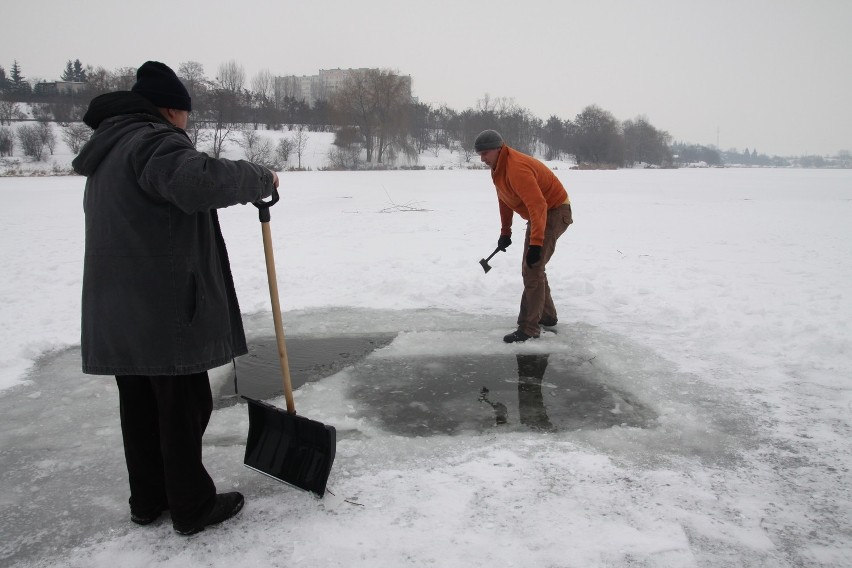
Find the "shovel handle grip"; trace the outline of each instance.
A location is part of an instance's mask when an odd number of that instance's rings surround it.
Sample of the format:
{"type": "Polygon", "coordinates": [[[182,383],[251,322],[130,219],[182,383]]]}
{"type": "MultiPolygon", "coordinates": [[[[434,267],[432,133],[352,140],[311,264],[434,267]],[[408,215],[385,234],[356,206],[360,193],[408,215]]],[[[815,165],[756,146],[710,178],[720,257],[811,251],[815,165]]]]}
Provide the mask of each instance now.
{"type": "Polygon", "coordinates": [[[273,186],[271,197],[269,201],[260,200],[252,203],[254,206],[258,208],[260,223],[268,223],[271,219],[269,208],[279,201],[280,197],[279,193],[276,187],[273,186]]]}

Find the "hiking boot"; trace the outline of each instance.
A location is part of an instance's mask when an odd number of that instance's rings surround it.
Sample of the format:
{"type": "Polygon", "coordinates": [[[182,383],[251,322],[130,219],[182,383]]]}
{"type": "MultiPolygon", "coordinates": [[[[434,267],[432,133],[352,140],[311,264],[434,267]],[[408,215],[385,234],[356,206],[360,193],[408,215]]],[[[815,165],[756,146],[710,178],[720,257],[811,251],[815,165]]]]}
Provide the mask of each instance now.
{"type": "Polygon", "coordinates": [[[557,325],[557,321],[559,321],[555,318],[542,318],[539,322],[540,325],[546,327],[552,327],[557,325]]]}
{"type": "Polygon", "coordinates": [[[521,330],[517,330],[503,337],[503,341],[507,343],[523,342],[531,338],[533,336],[528,335],[521,330]]]}
{"type": "Polygon", "coordinates": [[[179,534],[186,536],[198,533],[202,531],[208,526],[220,523],[236,515],[242,508],[244,504],[244,498],[242,494],[238,492],[231,492],[216,495],[215,501],[212,509],[208,514],[195,524],[182,525],[177,523],[173,523],[174,530],[179,534]]]}

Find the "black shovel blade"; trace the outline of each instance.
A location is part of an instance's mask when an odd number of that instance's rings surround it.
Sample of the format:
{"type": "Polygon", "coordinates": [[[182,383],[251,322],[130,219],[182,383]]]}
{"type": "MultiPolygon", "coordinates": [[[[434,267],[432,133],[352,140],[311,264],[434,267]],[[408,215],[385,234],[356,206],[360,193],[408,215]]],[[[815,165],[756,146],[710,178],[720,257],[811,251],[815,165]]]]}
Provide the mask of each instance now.
{"type": "Polygon", "coordinates": [[[336,446],[336,431],[334,427],[293,414],[264,402],[242,397],[247,400],[249,412],[249,428],[244,463],[248,467],[293,486],[323,496],[335,456],[336,446]]]}
{"type": "Polygon", "coordinates": [[[485,259],[481,259],[479,262],[481,265],[485,273],[489,273],[488,272],[491,268],[490,266],[485,259]]]}

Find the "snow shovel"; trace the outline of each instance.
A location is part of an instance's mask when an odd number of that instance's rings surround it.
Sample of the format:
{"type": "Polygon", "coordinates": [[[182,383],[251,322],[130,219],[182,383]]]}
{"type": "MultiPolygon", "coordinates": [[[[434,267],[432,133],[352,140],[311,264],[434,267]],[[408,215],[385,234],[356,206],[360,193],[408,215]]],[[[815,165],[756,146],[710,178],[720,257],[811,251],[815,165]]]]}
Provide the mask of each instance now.
{"type": "Polygon", "coordinates": [[[267,403],[242,396],[248,402],[249,418],[249,428],[244,463],[248,467],[273,478],[323,497],[336,452],[336,431],[334,427],[296,415],[280,307],[271,236],[269,208],[279,200],[277,189],[273,189],[272,200],[253,203],[259,209],[271,302],[287,409],[283,410],[267,403]]]}

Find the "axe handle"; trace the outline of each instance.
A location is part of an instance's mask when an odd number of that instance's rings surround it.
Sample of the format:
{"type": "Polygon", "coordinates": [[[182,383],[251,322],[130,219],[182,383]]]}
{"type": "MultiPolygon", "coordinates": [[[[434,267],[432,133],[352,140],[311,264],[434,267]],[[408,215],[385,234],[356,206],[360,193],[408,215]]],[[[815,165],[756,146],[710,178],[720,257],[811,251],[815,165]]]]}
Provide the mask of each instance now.
{"type": "Polygon", "coordinates": [[[491,255],[487,257],[486,262],[486,263],[501,250],[499,246],[491,253],[491,255]]]}

